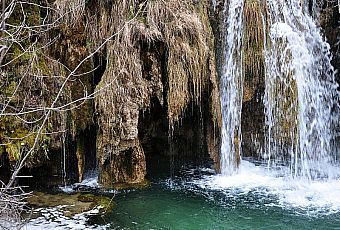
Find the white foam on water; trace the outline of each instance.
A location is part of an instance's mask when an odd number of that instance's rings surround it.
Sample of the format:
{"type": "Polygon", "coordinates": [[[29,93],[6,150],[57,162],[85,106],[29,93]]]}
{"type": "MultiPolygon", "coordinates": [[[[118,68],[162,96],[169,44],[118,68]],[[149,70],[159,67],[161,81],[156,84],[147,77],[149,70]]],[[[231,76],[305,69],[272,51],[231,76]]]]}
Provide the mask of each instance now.
{"type": "Polygon", "coordinates": [[[230,175],[232,176],[214,175],[204,176],[199,179],[194,179],[188,183],[192,185],[197,186],[204,191],[212,192],[217,191],[228,197],[233,197],[235,198],[249,194],[256,194],[260,200],[268,200],[265,205],[280,207],[284,209],[294,210],[301,214],[314,215],[327,215],[340,212],[340,180],[319,180],[311,181],[303,179],[295,179],[285,173],[289,173],[289,169],[284,168],[270,169],[264,166],[258,166],[247,161],[242,161],[241,167],[238,174],[230,175]]]}
{"type": "Polygon", "coordinates": [[[73,185],[69,186],[59,186],[59,188],[62,192],[67,193],[71,193],[75,191],[73,187],[73,185]]]}
{"type": "Polygon", "coordinates": [[[81,183],[75,184],[78,185],[90,187],[97,188],[99,187],[98,180],[98,176],[92,176],[94,177],[85,178],[81,183]]]}
{"type": "Polygon", "coordinates": [[[97,175],[93,175],[93,176],[86,178],[80,183],[76,183],[68,186],[60,186],[59,188],[62,192],[66,193],[70,193],[75,192],[79,188],[83,187],[97,189],[95,188],[100,188],[100,186],[98,183],[98,177],[97,175]]]}
{"type": "Polygon", "coordinates": [[[49,229],[58,230],[71,229],[75,230],[80,229],[78,230],[87,229],[96,229],[100,230],[109,229],[109,225],[87,225],[88,216],[98,214],[99,212],[98,208],[95,208],[87,212],[81,213],[82,214],[77,214],[72,217],[66,217],[62,210],[64,206],[56,206],[58,207],[44,208],[40,208],[32,211],[35,213],[40,213],[41,215],[40,217],[31,219],[23,228],[25,230],[34,230],[49,229]]]}

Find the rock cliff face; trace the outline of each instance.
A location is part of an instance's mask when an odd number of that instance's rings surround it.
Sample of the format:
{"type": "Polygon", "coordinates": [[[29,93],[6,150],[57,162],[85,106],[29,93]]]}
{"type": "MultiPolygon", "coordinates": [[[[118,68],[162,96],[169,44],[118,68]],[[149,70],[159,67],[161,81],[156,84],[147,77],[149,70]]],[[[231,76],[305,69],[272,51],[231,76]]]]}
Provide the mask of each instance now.
{"type": "MultiPolygon", "coordinates": [[[[8,115],[0,117],[0,172],[7,180],[10,168],[26,154],[31,154],[26,163],[26,169],[34,168],[31,173],[38,175],[44,173],[73,181],[82,180],[87,171],[98,167],[100,182],[107,187],[119,183],[138,184],[144,182],[149,167],[155,159],[171,160],[175,156],[184,160],[203,159],[210,157],[219,172],[221,114],[218,77],[223,65],[224,29],[222,23],[226,15],[223,10],[224,1],[217,0],[214,8],[209,0],[152,0],[147,1],[133,0],[116,1],[112,0],[69,0],[41,1],[35,0],[33,4],[25,5],[23,13],[19,5],[15,6],[13,14],[5,22],[17,26],[25,17],[28,27],[50,22],[35,34],[29,37],[33,30],[23,29],[20,44],[11,44],[2,62],[1,77],[0,108],[3,115],[26,110],[24,115],[14,116],[8,115]],[[40,126],[44,127],[38,138],[38,145],[34,145],[35,134],[40,126]],[[41,121],[48,112],[47,122],[41,121]]],[[[245,1],[244,60],[242,64],[245,73],[242,119],[242,150],[248,156],[257,156],[258,147],[263,145],[264,110],[262,100],[264,92],[264,72],[263,41],[264,33],[261,15],[266,13],[262,1],[245,1]]],[[[339,13],[335,2],[323,1],[320,23],[332,48],[335,66],[339,66],[339,13]]]]}
{"type": "Polygon", "coordinates": [[[340,7],[336,2],[335,0],[334,2],[328,1],[322,1],[321,7],[320,18],[320,25],[323,29],[324,35],[325,35],[327,40],[330,45],[333,58],[332,60],[332,64],[338,71],[336,74],[337,80],[339,84],[340,82],[340,77],[339,73],[340,63],[340,27],[340,7]]]}
{"type": "MultiPolygon", "coordinates": [[[[122,30],[115,38],[107,44],[107,66],[102,78],[97,86],[96,90],[106,89],[95,98],[98,125],[97,146],[101,182],[106,185],[112,183],[140,183],[144,180],[146,173],[146,165],[145,154],[150,154],[143,149],[146,144],[151,152],[157,144],[157,134],[151,129],[147,131],[138,129],[142,127],[148,129],[144,123],[143,114],[153,109],[157,103],[160,110],[159,116],[164,117],[157,125],[157,121],[149,121],[150,126],[167,126],[166,132],[171,136],[178,124],[190,107],[202,107],[201,102],[204,96],[208,97],[207,101],[211,106],[211,113],[202,117],[202,128],[206,129],[208,123],[217,124],[217,120],[208,115],[218,112],[218,98],[216,73],[215,69],[213,37],[209,23],[208,14],[208,4],[205,0],[195,4],[190,1],[150,1],[136,4],[132,1],[114,4],[108,13],[109,21],[117,20],[118,14],[120,22],[113,31],[122,30]],[[141,131],[144,135],[138,135],[141,131]],[[151,139],[146,140],[147,136],[151,139]]],[[[172,140],[165,141],[163,132],[162,142],[166,149],[172,140]]],[[[217,156],[216,149],[211,149],[210,153],[217,156]]],[[[108,23],[106,19],[102,24],[108,23]]]]}
{"type": "MultiPolygon", "coordinates": [[[[96,167],[93,162],[97,160],[100,182],[107,187],[119,183],[137,184],[144,182],[148,160],[157,157],[169,159],[171,155],[182,155],[192,159],[211,156],[218,167],[220,114],[218,84],[216,71],[214,37],[209,19],[210,10],[210,1],[183,1],[173,0],[139,1],[135,0],[119,1],[74,0],[70,1],[57,0],[48,2],[36,1],[43,6],[30,9],[21,15],[19,10],[8,20],[14,20],[15,16],[29,14],[37,17],[31,22],[32,26],[41,23],[42,19],[54,22],[56,26],[39,35],[37,44],[41,47],[48,41],[53,41],[45,48],[41,48],[45,54],[40,56],[39,75],[30,70],[29,75],[36,82],[43,78],[43,84],[37,85],[35,91],[42,92],[27,109],[22,95],[18,94],[18,101],[10,100],[10,108],[2,105],[6,112],[21,106],[27,110],[35,106],[48,107],[58,97],[54,106],[63,109],[54,109],[50,112],[46,123],[34,123],[30,126],[14,117],[18,127],[1,126],[1,140],[7,140],[9,135],[5,132],[18,133],[19,127],[25,130],[21,137],[42,125],[51,134],[41,135],[46,141],[44,146],[34,146],[34,141],[26,141],[24,145],[27,150],[20,149],[21,143],[14,143],[15,148],[1,147],[1,155],[12,162],[20,160],[25,154],[30,153],[26,166],[31,169],[39,166],[40,170],[32,170],[39,173],[51,167],[51,173],[74,180],[82,180],[87,170],[96,167]],[[46,12],[46,6],[51,7],[54,12],[46,12]],[[28,152],[31,147],[35,149],[34,153],[28,152]],[[42,148],[46,149],[45,154],[41,154],[42,148]]],[[[17,84],[24,69],[16,70],[14,64],[3,71],[3,80],[7,91],[1,94],[4,102],[17,92],[16,87],[6,83],[5,78],[12,74],[11,82],[17,84]]],[[[33,58],[29,55],[23,60],[20,55],[23,51],[19,47],[17,56],[10,57],[12,52],[8,52],[7,59],[17,58],[17,66],[27,66],[33,58]]],[[[33,88],[19,86],[17,91],[31,95],[33,88]]],[[[44,112],[29,114],[33,117],[44,116],[44,112]]],[[[31,41],[27,41],[24,46],[28,47],[31,41]]]]}

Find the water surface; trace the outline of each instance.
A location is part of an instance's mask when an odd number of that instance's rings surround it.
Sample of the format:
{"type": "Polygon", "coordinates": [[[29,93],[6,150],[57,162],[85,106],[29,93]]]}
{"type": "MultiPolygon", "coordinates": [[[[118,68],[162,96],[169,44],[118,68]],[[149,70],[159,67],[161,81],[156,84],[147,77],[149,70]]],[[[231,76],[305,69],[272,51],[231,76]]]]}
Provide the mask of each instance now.
{"type": "Polygon", "coordinates": [[[340,229],[340,180],[324,181],[316,181],[294,180],[285,174],[285,168],[269,169],[263,166],[244,161],[238,173],[228,177],[214,174],[211,168],[185,167],[178,175],[171,178],[165,177],[153,179],[150,187],[146,189],[123,191],[116,194],[112,191],[106,191],[107,196],[115,196],[116,207],[107,216],[98,216],[91,214],[84,215],[62,221],[59,216],[59,224],[47,217],[38,221],[32,220],[30,224],[36,228],[43,227],[49,229],[81,229],[87,228],[98,229],[340,229]]]}

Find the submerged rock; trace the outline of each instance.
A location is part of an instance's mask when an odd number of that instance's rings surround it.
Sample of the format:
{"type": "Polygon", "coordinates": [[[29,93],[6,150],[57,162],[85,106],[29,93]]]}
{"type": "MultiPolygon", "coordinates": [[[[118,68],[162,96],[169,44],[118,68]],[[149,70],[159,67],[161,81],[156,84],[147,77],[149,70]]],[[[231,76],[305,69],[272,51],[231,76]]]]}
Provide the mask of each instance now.
{"type": "Polygon", "coordinates": [[[49,194],[41,192],[35,192],[27,201],[29,206],[33,208],[45,208],[56,207],[63,212],[64,216],[71,217],[75,215],[95,210],[98,211],[92,213],[103,214],[101,215],[108,213],[113,208],[115,204],[110,198],[103,196],[99,196],[91,194],[82,194],[78,193],[74,194],[49,194]]]}
{"type": "Polygon", "coordinates": [[[141,189],[146,188],[150,186],[150,182],[147,180],[145,180],[139,183],[117,183],[113,184],[113,188],[116,190],[120,190],[133,189],[141,189]]]}

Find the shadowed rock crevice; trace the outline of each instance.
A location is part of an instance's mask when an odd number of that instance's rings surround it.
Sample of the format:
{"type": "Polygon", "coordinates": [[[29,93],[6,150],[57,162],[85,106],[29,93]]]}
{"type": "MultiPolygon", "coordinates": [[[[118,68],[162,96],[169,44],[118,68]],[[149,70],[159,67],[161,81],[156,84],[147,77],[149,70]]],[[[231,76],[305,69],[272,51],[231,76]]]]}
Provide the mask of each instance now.
{"type": "Polygon", "coordinates": [[[167,113],[166,108],[162,107],[157,99],[158,98],[152,98],[151,107],[140,115],[139,123],[138,127],[139,131],[139,137],[145,153],[147,169],[147,178],[152,179],[154,174],[155,175],[163,174],[168,175],[179,170],[182,166],[190,164],[197,165],[202,165],[209,162],[208,145],[206,137],[207,129],[207,119],[209,118],[205,112],[204,114],[204,107],[201,108],[192,104],[178,124],[169,129],[169,122],[167,119],[167,113]]]}

